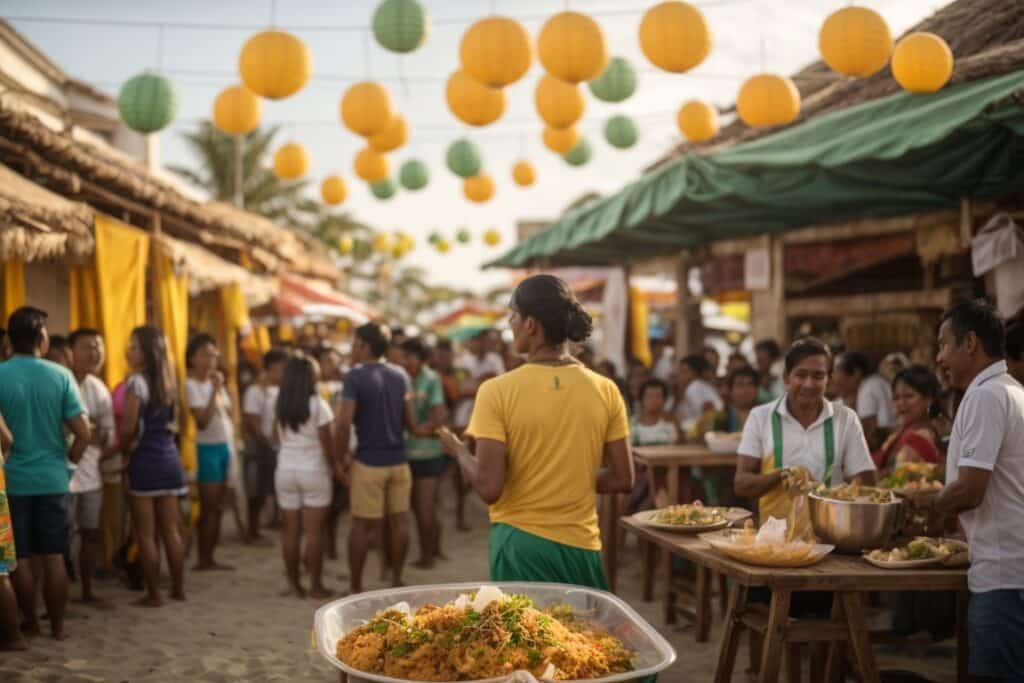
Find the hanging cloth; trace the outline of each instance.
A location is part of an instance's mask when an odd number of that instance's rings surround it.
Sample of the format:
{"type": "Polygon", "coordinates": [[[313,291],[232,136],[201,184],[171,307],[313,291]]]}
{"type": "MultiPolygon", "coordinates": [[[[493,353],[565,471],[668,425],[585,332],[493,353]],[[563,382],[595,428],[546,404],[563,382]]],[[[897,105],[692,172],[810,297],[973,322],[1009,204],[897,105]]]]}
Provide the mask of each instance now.
{"type": "Polygon", "coordinates": [[[652,358],[649,341],[648,305],[644,292],[637,287],[630,286],[630,310],[631,350],[632,357],[638,360],[647,368],[651,368],[652,358]]]}
{"type": "MultiPolygon", "coordinates": [[[[778,486],[764,494],[759,501],[759,516],[762,524],[770,517],[789,520],[794,511],[793,499],[781,482],[778,486]]],[[[781,417],[778,411],[786,397],[784,394],[775,404],[772,414],[772,428],[773,452],[762,459],[761,474],[767,474],[783,468],[783,431],[781,417]]],[[[830,416],[824,422],[825,473],[822,480],[831,482],[834,477],[833,473],[835,456],[834,418],[830,416]]],[[[796,525],[792,532],[792,538],[806,538],[810,533],[811,528],[808,509],[805,504],[796,509],[796,514],[790,523],[796,525]]]]}
{"type": "Polygon", "coordinates": [[[69,269],[69,299],[70,303],[69,318],[71,329],[88,328],[98,329],[102,326],[96,267],[92,266],[85,266],[71,265],[69,269]]]}
{"type": "MultiPolygon", "coordinates": [[[[184,392],[186,375],[185,354],[188,332],[188,277],[186,273],[176,274],[172,259],[159,251],[154,254],[154,263],[156,270],[156,284],[159,309],[159,324],[167,340],[168,350],[173,362],[182,406],[186,404],[184,392]]],[[[180,458],[184,469],[191,473],[196,471],[197,461],[195,442],[196,425],[190,411],[184,410],[180,412],[180,458]]]]}
{"type": "Polygon", "coordinates": [[[105,378],[108,386],[115,387],[124,379],[128,372],[125,354],[133,328],[146,324],[146,273],[149,251],[149,236],[144,232],[104,214],[95,213],[96,269],[100,306],[101,330],[109,350],[105,366],[105,378]]]}
{"type": "Polygon", "coordinates": [[[13,259],[3,263],[2,298],[2,320],[0,326],[6,327],[10,315],[19,308],[25,305],[25,289],[24,264],[21,260],[13,259]]]}

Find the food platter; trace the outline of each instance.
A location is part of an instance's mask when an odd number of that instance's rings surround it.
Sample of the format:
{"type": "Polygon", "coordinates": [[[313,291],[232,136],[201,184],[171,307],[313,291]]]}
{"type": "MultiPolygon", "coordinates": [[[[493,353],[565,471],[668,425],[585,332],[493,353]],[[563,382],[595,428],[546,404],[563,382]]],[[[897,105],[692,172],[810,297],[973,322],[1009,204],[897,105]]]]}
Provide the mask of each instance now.
{"type": "Polygon", "coordinates": [[[716,432],[712,431],[705,434],[705,441],[708,447],[713,453],[724,454],[729,454],[736,453],[740,443],[742,435],[741,432],[734,433],[720,432],[716,432]]]}
{"type": "Polygon", "coordinates": [[[663,509],[642,511],[634,514],[633,519],[650,528],[676,533],[693,534],[723,529],[736,523],[752,517],[752,513],[746,509],[735,507],[705,508],[705,510],[719,510],[723,519],[707,524],[675,524],[656,520],[658,515],[675,507],[679,508],[684,506],[671,506],[663,509]]]}
{"type": "MultiPolygon", "coordinates": [[[[866,553],[862,558],[867,562],[879,568],[892,570],[924,568],[943,565],[951,558],[962,553],[967,553],[968,545],[960,540],[942,538],[928,540],[951,547],[955,551],[945,555],[917,559],[895,560],[884,560],[877,557],[871,557],[872,553],[866,553]]],[[[883,553],[887,551],[874,551],[874,553],[883,553]]]]}
{"type": "Polygon", "coordinates": [[[700,534],[700,538],[717,550],[733,559],[759,566],[781,568],[794,568],[810,566],[819,562],[834,550],[834,546],[825,544],[812,544],[803,542],[773,543],[756,543],[751,536],[735,530],[723,529],[718,531],[700,534]]]}

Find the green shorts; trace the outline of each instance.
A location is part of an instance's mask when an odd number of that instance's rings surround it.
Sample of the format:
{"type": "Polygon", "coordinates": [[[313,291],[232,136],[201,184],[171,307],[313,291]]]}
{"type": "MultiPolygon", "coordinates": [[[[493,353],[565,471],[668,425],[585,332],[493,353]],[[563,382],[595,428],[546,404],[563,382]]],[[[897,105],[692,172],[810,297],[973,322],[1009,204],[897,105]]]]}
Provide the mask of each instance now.
{"type": "Polygon", "coordinates": [[[519,581],[560,583],[608,590],[600,552],[565,545],[530,534],[512,526],[500,523],[492,525],[490,532],[489,555],[491,581],[519,581]]]}

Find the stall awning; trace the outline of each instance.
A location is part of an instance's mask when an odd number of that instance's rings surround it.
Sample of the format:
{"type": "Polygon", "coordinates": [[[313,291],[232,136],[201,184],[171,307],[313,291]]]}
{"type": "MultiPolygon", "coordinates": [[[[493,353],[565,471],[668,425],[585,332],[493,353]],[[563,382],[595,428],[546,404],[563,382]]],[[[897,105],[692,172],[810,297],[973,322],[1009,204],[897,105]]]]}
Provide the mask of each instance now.
{"type": "Polygon", "coordinates": [[[276,312],[281,316],[293,317],[298,316],[343,318],[348,319],[357,324],[361,324],[377,317],[377,313],[368,305],[354,298],[332,289],[322,282],[288,274],[280,277],[280,292],[276,301],[276,312]]]}
{"type": "Polygon", "coordinates": [[[901,93],[816,117],[781,132],[705,156],[687,155],[650,173],[613,195],[592,203],[552,224],[548,229],[525,240],[485,267],[519,267],[539,262],[550,265],[603,265],[650,259],[715,241],[784,231],[816,223],[844,221],[854,217],[891,216],[954,207],[963,196],[984,198],[1019,189],[1024,181],[1024,166],[1019,161],[1024,150],[1024,106],[1009,97],[1024,88],[1024,70],[953,86],[927,96],[901,93]]]}
{"type": "Polygon", "coordinates": [[[269,301],[278,293],[277,277],[254,275],[247,270],[222,258],[210,251],[193,243],[180,240],[162,234],[154,238],[159,246],[175,267],[187,273],[189,277],[189,291],[192,296],[232,284],[239,284],[248,305],[253,308],[269,301]]]}

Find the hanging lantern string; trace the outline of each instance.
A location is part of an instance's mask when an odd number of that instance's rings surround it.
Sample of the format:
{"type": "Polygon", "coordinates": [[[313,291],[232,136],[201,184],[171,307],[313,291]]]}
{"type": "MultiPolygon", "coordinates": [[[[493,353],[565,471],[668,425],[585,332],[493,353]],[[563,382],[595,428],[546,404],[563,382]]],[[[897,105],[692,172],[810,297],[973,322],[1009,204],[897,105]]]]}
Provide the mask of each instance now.
{"type": "Polygon", "coordinates": [[[410,90],[408,82],[405,77],[402,56],[396,55],[397,64],[398,78],[403,94],[407,99],[410,95],[410,90]]]}
{"type": "MultiPolygon", "coordinates": [[[[177,21],[155,21],[124,19],[105,19],[85,17],[57,17],[33,15],[5,16],[6,21],[85,25],[114,26],[137,28],[151,28],[163,25],[171,28],[201,30],[234,31],[255,31],[262,30],[267,27],[261,24],[223,23],[208,23],[177,21]]],[[[362,32],[366,30],[365,24],[355,25],[309,25],[295,24],[276,27],[288,31],[328,33],[335,32],[362,32]]],[[[623,8],[590,11],[591,16],[602,17],[639,16],[647,9],[632,6],[623,8]]],[[[431,22],[434,26],[468,25],[478,20],[480,16],[442,18],[431,22]]],[[[749,4],[755,0],[708,0],[694,5],[699,8],[704,9],[741,4],[749,4]]],[[[510,17],[523,22],[546,20],[551,16],[546,13],[532,13],[510,17]]]]}
{"type": "Polygon", "coordinates": [[[766,58],[765,41],[764,35],[762,34],[759,41],[759,48],[760,70],[763,74],[765,71],[766,58]]]}
{"type": "Polygon", "coordinates": [[[164,49],[165,27],[161,25],[158,29],[156,43],[156,69],[159,74],[163,71],[164,57],[164,49]]]}
{"type": "Polygon", "coordinates": [[[269,6],[270,18],[270,26],[275,29],[277,22],[277,5],[276,0],[270,0],[269,6]]]}
{"type": "Polygon", "coordinates": [[[368,80],[371,76],[370,49],[370,32],[368,29],[364,29],[363,36],[364,58],[364,64],[365,76],[368,80]]]}

